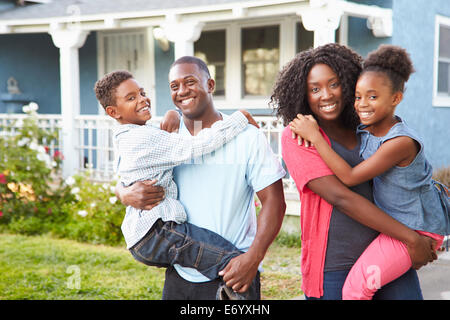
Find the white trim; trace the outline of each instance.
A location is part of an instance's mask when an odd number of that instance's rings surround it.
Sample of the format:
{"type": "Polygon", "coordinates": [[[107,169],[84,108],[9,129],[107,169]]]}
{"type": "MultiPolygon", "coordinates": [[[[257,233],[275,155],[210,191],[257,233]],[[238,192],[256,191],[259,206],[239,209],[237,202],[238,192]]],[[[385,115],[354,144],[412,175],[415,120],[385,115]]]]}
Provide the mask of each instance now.
{"type": "Polygon", "coordinates": [[[225,93],[225,97],[215,97],[215,104],[217,108],[224,109],[235,109],[239,108],[258,109],[264,109],[268,108],[269,97],[242,97],[242,76],[241,72],[242,68],[241,55],[241,39],[242,29],[250,27],[278,26],[280,34],[280,49],[279,66],[280,70],[295,54],[296,44],[296,23],[301,21],[293,12],[291,16],[266,18],[245,20],[238,20],[227,22],[212,23],[205,25],[203,31],[221,30],[225,30],[226,34],[226,54],[225,63],[226,67],[225,72],[226,76],[225,93]]]}
{"type": "Polygon", "coordinates": [[[433,92],[432,105],[435,107],[450,107],[450,96],[439,95],[438,91],[438,73],[439,53],[440,31],[440,26],[443,25],[450,27],[450,17],[440,16],[442,15],[436,15],[435,22],[435,30],[434,49],[434,53],[433,76],[433,92]]]}
{"type": "MultiPolygon", "coordinates": [[[[102,31],[97,31],[97,59],[98,65],[97,71],[98,73],[97,78],[102,77],[105,73],[104,41],[104,37],[109,35],[141,33],[144,37],[146,49],[144,61],[144,69],[148,71],[148,75],[145,80],[141,79],[142,84],[147,93],[150,97],[152,105],[152,114],[156,114],[157,105],[155,87],[155,81],[154,48],[153,30],[152,26],[147,28],[121,29],[102,31]]],[[[99,111],[98,114],[103,115],[104,111],[102,106],[98,104],[99,111]]]]}
{"type": "Polygon", "coordinates": [[[288,14],[294,12],[300,8],[307,6],[308,0],[261,0],[259,1],[238,1],[230,3],[188,7],[139,11],[118,12],[84,15],[76,15],[53,17],[25,19],[17,19],[5,20],[4,23],[14,27],[11,32],[47,32],[51,23],[66,23],[81,22],[82,29],[93,30],[101,30],[110,28],[108,25],[108,21],[124,22],[122,27],[128,27],[132,28],[148,26],[156,26],[161,24],[167,16],[179,16],[180,20],[190,20],[207,22],[231,20],[238,18],[259,17],[288,14]],[[246,15],[242,17],[237,17],[235,12],[242,12],[246,15]],[[236,10],[237,5],[242,10],[236,10]]]}

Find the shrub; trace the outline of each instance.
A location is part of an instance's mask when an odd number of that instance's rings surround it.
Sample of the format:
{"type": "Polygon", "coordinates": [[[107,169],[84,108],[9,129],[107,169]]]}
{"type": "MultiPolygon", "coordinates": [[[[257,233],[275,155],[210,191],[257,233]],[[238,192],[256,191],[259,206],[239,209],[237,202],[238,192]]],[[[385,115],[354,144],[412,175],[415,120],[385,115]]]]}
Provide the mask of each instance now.
{"type": "Polygon", "coordinates": [[[63,180],[60,176],[60,169],[63,158],[62,154],[57,149],[51,156],[48,145],[58,139],[58,132],[40,129],[37,120],[37,105],[31,104],[23,108],[27,115],[24,120],[7,127],[0,128],[0,230],[7,230],[11,232],[30,235],[50,233],[59,237],[64,237],[87,242],[115,245],[120,244],[123,240],[120,227],[125,210],[124,206],[117,201],[114,194],[114,183],[92,183],[89,171],[63,180]],[[13,133],[13,127],[19,129],[13,133]]]}
{"type": "Polygon", "coordinates": [[[58,140],[58,133],[54,131],[49,131],[39,128],[37,122],[37,104],[32,104],[23,108],[28,114],[25,119],[15,123],[11,126],[0,128],[0,224],[7,224],[11,231],[28,234],[36,234],[50,231],[52,224],[65,220],[65,212],[61,209],[63,203],[73,201],[68,189],[56,178],[59,174],[62,157],[59,151],[50,156],[48,145],[53,141],[58,140]],[[11,131],[13,127],[18,128],[16,132],[11,131]]]}
{"type": "Polygon", "coordinates": [[[433,179],[440,182],[450,188],[450,167],[444,167],[446,168],[441,168],[437,170],[434,171],[433,175],[433,179]]]}
{"type": "Polygon", "coordinates": [[[123,243],[123,238],[120,227],[125,213],[125,206],[118,201],[115,195],[115,182],[101,183],[92,181],[90,172],[89,170],[81,174],[75,175],[66,179],[65,184],[69,186],[71,194],[75,196],[75,201],[64,204],[64,210],[68,212],[68,221],[60,231],[59,235],[65,237],[84,242],[108,244],[113,245],[117,245],[123,243]]]}

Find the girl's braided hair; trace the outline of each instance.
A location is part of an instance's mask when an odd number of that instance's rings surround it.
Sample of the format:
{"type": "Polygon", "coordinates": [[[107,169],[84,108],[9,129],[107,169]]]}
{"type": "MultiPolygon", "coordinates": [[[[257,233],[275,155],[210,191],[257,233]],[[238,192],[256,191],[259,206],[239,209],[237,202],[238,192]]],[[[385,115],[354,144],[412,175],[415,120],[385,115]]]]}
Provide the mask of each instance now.
{"type": "Polygon", "coordinates": [[[344,109],[341,115],[341,119],[346,127],[355,129],[359,123],[358,117],[354,109],[355,91],[356,83],[362,69],[362,57],[346,46],[331,43],[319,47],[310,49],[299,53],[281,70],[277,77],[273,90],[269,104],[275,111],[277,116],[283,120],[283,123],[286,127],[298,114],[313,115],[308,103],[307,94],[307,76],[314,65],[319,64],[326,64],[335,72],[339,79],[342,89],[342,93],[344,109]]]}

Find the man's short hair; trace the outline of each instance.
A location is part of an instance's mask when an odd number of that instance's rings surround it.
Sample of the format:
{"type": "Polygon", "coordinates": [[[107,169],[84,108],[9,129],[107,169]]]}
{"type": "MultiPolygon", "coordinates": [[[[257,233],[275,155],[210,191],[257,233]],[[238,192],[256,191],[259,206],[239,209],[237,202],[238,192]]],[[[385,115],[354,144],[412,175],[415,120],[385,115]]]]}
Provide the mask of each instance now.
{"type": "Polygon", "coordinates": [[[105,75],[99,80],[95,84],[94,89],[96,97],[105,110],[107,106],[115,105],[116,101],[115,92],[116,88],[123,82],[129,79],[133,78],[133,76],[130,72],[123,70],[116,70],[105,75]]]}
{"type": "Polygon", "coordinates": [[[209,79],[211,77],[210,74],[209,70],[205,62],[199,58],[198,58],[194,56],[184,56],[179,58],[174,62],[173,63],[170,68],[171,69],[175,66],[181,64],[194,64],[198,66],[200,70],[204,71],[207,75],[209,79]]]}

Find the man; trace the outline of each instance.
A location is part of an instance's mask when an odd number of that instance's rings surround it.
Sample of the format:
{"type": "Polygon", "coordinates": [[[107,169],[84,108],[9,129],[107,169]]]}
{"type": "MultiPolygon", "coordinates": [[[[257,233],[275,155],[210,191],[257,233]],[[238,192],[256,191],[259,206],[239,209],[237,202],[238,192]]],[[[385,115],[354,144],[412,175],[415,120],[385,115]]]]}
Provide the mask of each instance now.
{"type": "MultiPolygon", "coordinates": [[[[246,293],[247,299],[260,299],[260,286],[258,269],[267,251],[280,229],[286,208],[281,180],[285,172],[271,150],[265,137],[255,127],[249,126],[232,141],[211,155],[198,158],[174,168],[174,178],[179,190],[179,199],[186,210],[189,222],[216,232],[228,240],[245,253],[236,257],[219,273],[228,287],[239,293],[246,293]],[[255,191],[262,204],[262,208],[257,218],[254,206],[254,195],[255,191]]],[[[209,128],[217,121],[227,117],[215,109],[212,96],[216,84],[211,78],[206,64],[200,59],[193,57],[182,57],[172,64],[169,74],[169,82],[172,100],[182,113],[179,134],[196,135],[201,128],[209,128]]],[[[167,269],[162,299],[214,299],[221,283],[219,279],[211,281],[193,269],[176,266],[167,269]]],[[[147,204],[159,199],[153,195],[147,196],[152,191],[144,190],[145,183],[139,183],[127,188],[118,188],[117,193],[124,204],[142,208],[147,204]]]]}

